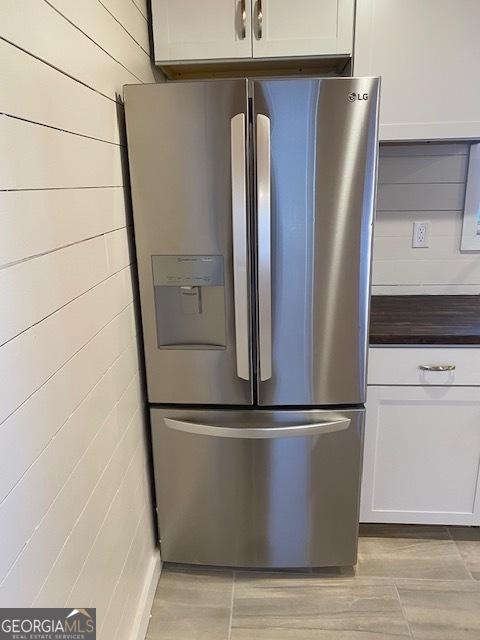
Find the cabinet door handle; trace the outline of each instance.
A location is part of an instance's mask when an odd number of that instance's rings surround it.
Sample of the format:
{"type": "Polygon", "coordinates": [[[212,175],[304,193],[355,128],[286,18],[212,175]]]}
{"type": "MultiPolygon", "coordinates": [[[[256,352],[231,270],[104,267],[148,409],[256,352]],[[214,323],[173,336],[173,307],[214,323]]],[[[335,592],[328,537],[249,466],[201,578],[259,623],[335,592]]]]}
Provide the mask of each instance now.
{"type": "Polygon", "coordinates": [[[246,0],[241,0],[240,4],[241,22],[240,39],[245,39],[246,35],[246,0]]]}
{"type": "Polygon", "coordinates": [[[425,371],[434,371],[439,372],[452,371],[456,369],[456,366],[451,364],[447,364],[449,365],[419,365],[419,369],[425,371]]]}
{"type": "Polygon", "coordinates": [[[263,17],[262,0],[257,0],[257,38],[260,39],[262,38],[263,30],[263,17]]]}

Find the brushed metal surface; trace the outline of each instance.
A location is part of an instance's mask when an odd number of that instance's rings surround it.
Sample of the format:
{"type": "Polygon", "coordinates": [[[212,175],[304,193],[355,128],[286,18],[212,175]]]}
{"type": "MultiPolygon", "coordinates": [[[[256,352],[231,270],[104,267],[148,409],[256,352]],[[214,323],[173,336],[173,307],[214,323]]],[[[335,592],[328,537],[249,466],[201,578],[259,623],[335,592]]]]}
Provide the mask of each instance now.
{"type": "Polygon", "coordinates": [[[442,365],[419,365],[419,369],[425,371],[442,372],[449,371],[453,371],[456,369],[456,365],[449,364],[446,364],[442,365]]]}
{"type": "MultiPolygon", "coordinates": [[[[247,85],[245,80],[220,81],[125,86],[126,119],[132,194],[149,401],[157,403],[248,404],[252,403],[252,383],[238,378],[235,333],[232,238],[231,121],[236,114],[247,114],[247,85]],[[220,255],[224,257],[226,344],[225,349],[158,349],[151,261],[151,255],[220,255]]],[[[202,296],[204,308],[208,301],[202,296]]]]}
{"type": "Polygon", "coordinates": [[[232,182],[232,222],[235,321],[237,367],[237,376],[245,380],[250,380],[250,354],[249,331],[250,322],[249,291],[249,264],[247,212],[247,172],[246,145],[246,123],[245,114],[241,113],[233,117],[231,121],[231,160],[232,182]]]}
{"type": "Polygon", "coordinates": [[[165,418],[164,423],[168,428],[197,435],[208,435],[216,437],[250,439],[269,439],[304,436],[312,436],[322,434],[330,433],[348,428],[351,419],[344,418],[334,419],[304,424],[289,424],[276,427],[271,424],[260,424],[254,427],[237,426],[230,424],[226,427],[222,420],[220,424],[206,424],[203,422],[195,422],[187,420],[178,420],[170,418],[165,418]]]}
{"type": "Polygon", "coordinates": [[[364,413],[363,409],[339,411],[201,410],[151,408],[151,416],[155,477],[162,558],[167,561],[200,564],[252,567],[299,567],[352,565],[356,562],[359,491],[364,413]],[[292,425],[309,425],[350,420],[347,428],[321,434],[292,436],[289,430],[292,425]],[[218,436],[168,428],[164,419],[219,427],[223,432],[218,436]],[[225,437],[223,429],[241,430],[273,428],[276,432],[274,438],[225,437]],[[286,436],[282,437],[277,431],[286,428],[286,436]]]}
{"type": "Polygon", "coordinates": [[[327,79],[264,80],[252,82],[255,114],[268,116],[271,124],[272,325],[272,378],[258,382],[259,405],[327,405],[363,403],[365,399],[372,226],[374,213],[379,80],[374,78],[334,78],[327,79]]]}
{"type": "Polygon", "coordinates": [[[270,121],[268,117],[260,114],[257,116],[256,139],[256,185],[257,205],[256,209],[257,225],[257,253],[258,275],[258,302],[259,376],[261,381],[270,379],[272,375],[271,295],[271,178],[270,121]]]}

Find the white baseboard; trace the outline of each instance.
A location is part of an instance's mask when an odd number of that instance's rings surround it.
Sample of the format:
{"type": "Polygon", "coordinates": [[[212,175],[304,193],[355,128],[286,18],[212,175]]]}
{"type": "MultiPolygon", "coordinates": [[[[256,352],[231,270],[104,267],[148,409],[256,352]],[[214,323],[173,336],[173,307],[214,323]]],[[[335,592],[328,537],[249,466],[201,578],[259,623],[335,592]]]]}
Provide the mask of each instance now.
{"type": "Polygon", "coordinates": [[[132,640],[145,640],[146,635],[150,618],[150,614],[153,601],[161,571],[162,565],[160,554],[158,550],[152,558],[150,566],[145,579],[144,586],[139,601],[132,632],[132,640]]]}

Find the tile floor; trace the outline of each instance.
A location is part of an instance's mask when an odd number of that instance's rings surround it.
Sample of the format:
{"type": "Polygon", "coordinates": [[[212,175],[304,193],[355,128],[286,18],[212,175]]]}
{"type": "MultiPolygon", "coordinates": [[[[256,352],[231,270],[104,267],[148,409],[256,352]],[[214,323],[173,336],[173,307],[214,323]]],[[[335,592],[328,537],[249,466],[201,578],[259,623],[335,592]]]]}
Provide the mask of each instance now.
{"type": "Polygon", "coordinates": [[[165,564],[156,594],[147,635],[147,640],[374,640],[404,638],[418,640],[480,640],[480,528],[386,525],[364,525],[361,529],[358,563],[355,569],[317,570],[302,572],[267,572],[195,569],[165,564]]]}

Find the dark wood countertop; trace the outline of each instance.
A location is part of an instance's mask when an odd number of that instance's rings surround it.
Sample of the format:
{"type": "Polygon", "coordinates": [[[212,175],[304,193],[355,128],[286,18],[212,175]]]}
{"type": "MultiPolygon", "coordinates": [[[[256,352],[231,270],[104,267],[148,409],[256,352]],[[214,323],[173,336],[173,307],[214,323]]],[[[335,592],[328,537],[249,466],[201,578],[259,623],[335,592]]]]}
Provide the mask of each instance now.
{"type": "Polygon", "coordinates": [[[370,327],[370,345],[393,344],[429,344],[433,345],[452,344],[480,344],[480,295],[384,295],[380,296],[372,296],[370,327]]]}

